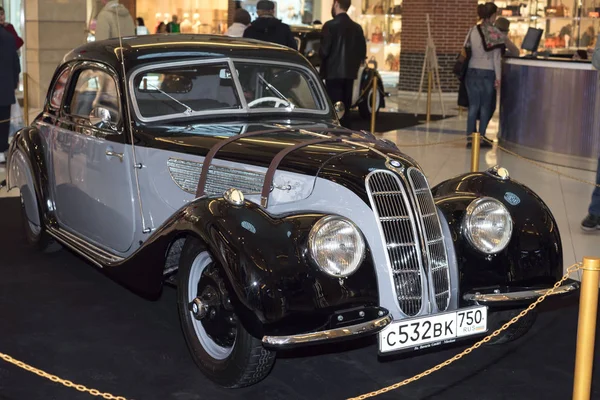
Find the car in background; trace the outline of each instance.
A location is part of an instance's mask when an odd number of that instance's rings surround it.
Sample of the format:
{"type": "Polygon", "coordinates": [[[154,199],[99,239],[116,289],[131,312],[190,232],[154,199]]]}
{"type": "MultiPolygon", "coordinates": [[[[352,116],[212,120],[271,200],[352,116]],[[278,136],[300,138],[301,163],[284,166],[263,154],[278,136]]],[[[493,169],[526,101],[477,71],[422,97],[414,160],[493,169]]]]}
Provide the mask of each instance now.
{"type": "MultiPolygon", "coordinates": [[[[376,77],[378,90],[376,92],[375,106],[377,113],[380,109],[385,107],[385,97],[389,97],[389,93],[385,92],[382,78],[377,69],[376,62],[365,60],[358,73],[353,86],[352,104],[351,109],[357,108],[361,117],[367,120],[371,118],[373,87],[372,79],[376,77]]],[[[299,52],[306,57],[315,68],[319,69],[321,64],[321,59],[319,55],[320,44],[322,35],[320,25],[316,25],[312,27],[302,26],[292,26],[291,29],[297,43],[299,52]]]]}

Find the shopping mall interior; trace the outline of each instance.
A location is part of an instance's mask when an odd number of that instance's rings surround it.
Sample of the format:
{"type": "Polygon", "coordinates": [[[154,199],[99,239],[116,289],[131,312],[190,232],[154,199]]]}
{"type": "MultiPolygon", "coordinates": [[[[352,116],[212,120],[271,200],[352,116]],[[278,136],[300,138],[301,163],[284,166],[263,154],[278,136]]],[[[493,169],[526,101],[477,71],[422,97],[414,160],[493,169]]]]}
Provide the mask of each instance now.
{"type": "MultiPolygon", "coordinates": [[[[238,7],[257,19],[257,0],[120,0],[132,17],[142,17],[150,34],[120,41],[95,39],[96,20],[105,0],[0,0],[7,20],[25,42],[18,52],[21,69],[15,100],[23,115],[11,118],[10,147],[0,168],[0,320],[0,400],[115,398],[122,399],[463,399],[600,399],[600,359],[598,291],[600,284],[600,222],[585,226],[600,188],[600,59],[593,61],[600,30],[600,6],[593,0],[496,0],[497,15],[510,23],[505,36],[519,48],[519,54],[504,55],[487,133],[468,132],[469,106],[455,66],[467,34],[478,21],[478,0],[352,0],[348,15],[362,27],[368,54],[355,85],[356,108],[341,110],[329,96],[308,51],[291,51],[225,36],[238,7]],[[114,74],[118,116],[105,108],[70,117],[87,69],[114,74]],[[231,89],[233,106],[196,111],[209,91],[219,97],[231,89]],[[180,32],[155,34],[158,26],[177,15],[180,32]],[[275,102],[274,109],[252,108],[267,101],[275,102]],[[204,86],[194,95],[194,83],[204,86]]],[[[331,17],[333,0],[276,0],[275,16],[298,32],[318,32],[331,17]]],[[[91,87],[96,102],[107,85],[98,78],[91,87]]]]}

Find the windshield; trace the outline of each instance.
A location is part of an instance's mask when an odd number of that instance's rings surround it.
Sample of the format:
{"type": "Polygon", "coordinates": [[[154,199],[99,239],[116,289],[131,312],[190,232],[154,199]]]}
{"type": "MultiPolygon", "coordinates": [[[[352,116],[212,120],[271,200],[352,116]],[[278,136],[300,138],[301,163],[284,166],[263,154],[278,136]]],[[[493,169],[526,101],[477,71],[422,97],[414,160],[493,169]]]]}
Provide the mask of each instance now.
{"type": "Polygon", "coordinates": [[[318,85],[317,77],[307,69],[284,64],[241,61],[221,60],[212,62],[180,63],[170,65],[146,67],[133,74],[132,85],[134,96],[134,107],[140,119],[148,121],[199,115],[210,115],[265,112],[290,113],[296,112],[327,113],[326,102],[318,85]],[[237,77],[232,75],[234,69],[237,77]]]}

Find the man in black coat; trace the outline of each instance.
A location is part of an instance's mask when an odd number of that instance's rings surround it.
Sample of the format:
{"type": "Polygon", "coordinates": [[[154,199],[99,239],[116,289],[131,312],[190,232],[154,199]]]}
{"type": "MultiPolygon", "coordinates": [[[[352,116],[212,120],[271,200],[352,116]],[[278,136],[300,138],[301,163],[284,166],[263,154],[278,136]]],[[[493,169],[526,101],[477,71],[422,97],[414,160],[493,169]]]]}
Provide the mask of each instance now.
{"type": "Polygon", "coordinates": [[[297,51],[297,44],[291,31],[289,25],[285,24],[274,16],[275,5],[272,1],[264,0],[260,0],[257,4],[257,10],[258,18],[254,21],[245,29],[243,37],[265,41],[287,46],[297,51]]]}
{"type": "MultiPolygon", "coordinates": [[[[366,42],[362,27],[353,21],[346,13],[351,4],[351,0],[335,0],[332,7],[332,14],[334,18],[323,25],[320,51],[321,61],[320,74],[325,81],[328,94],[333,103],[340,101],[344,103],[345,109],[349,111],[352,104],[353,83],[357,76],[359,68],[366,58],[366,42]]],[[[347,126],[349,112],[346,111],[341,121],[342,125],[347,126]]]]}
{"type": "Polygon", "coordinates": [[[0,24],[0,122],[0,149],[0,163],[5,163],[5,153],[8,148],[8,138],[10,126],[10,121],[6,121],[11,118],[11,105],[16,102],[15,94],[19,81],[20,65],[14,37],[0,24]]]}

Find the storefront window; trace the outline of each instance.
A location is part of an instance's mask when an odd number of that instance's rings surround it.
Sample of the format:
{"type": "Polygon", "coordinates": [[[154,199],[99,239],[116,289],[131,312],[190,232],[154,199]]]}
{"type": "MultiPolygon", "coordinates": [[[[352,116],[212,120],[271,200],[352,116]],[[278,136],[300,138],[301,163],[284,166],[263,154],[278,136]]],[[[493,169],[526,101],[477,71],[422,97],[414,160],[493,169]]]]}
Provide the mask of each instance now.
{"type": "MultiPolygon", "coordinates": [[[[311,25],[315,19],[315,2],[319,2],[321,0],[275,0],[275,16],[283,22],[289,25],[311,25]]],[[[245,0],[241,2],[241,6],[249,12],[252,20],[257,19],[256,6],[259,0],[245,0]]]]}

